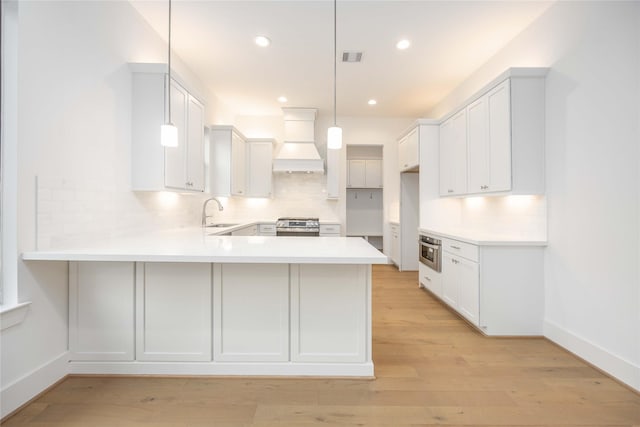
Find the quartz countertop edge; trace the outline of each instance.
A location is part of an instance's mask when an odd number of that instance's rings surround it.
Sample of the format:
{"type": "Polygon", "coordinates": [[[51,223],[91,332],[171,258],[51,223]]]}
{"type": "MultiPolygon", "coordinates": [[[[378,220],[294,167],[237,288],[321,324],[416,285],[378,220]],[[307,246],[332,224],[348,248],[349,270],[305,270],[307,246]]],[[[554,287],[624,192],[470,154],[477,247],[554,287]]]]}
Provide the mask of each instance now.
{"type": "Polygon", "coordinates": [[[61,261],[105,261],[233,263],[342,264],[385,264],[389,261],[386,256],[362,239],[345,237],[287,237],[265,236],[219,236],[209,235],[200,228],[165,231],[111,240],[79,248],[26,251],[22,255],[22,260],[61,261]]]}
{"type": "Polygon", "coordinates": [[[474,232],[463,230],[439,230],[424,228],[419,228],[419,232],[423,234],[433,235],[437,237],[452,239],[480,246],[547,246],[547,239],[524,238],[519,236],[501,235],[483,232],[474,232]]]}

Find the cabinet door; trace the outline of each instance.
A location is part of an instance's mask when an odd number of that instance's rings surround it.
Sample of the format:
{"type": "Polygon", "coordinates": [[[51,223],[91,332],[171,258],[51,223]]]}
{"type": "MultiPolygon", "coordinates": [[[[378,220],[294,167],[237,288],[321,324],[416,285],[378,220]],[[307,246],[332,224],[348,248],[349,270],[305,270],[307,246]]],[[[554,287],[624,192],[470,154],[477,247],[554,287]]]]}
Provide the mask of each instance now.
{"type": "Polygon", "coordinates": [[[214,331],[214,361],[287,361],[289,357],[289,266],[285,264],[214,264],[214,304],[215,308],[214,331]]]}
{"type": "Polygon", "coordinates": [[[382,160],[378,159],[371,159],[365,161],[365,186],[368,188],[381,188],[383,185],[382,160]]]}
{"type": "Polygon", "coordinates": [[[271,197],[272,193],[272,144],[267,142],[250,142],[246,144],[247,154],[247,165],[246,169],[247,175],[247,182],[246,195],[250,197],[271,197]]]}
{"type": "Polygon", "coordinates": [[[400,267],[401,263],[400,262],[400,241],[399,226],[393,225],[391,227],[391,234],[392,238],[391,247],[391,259],[393,263],[400,267]]]}
{"type": "Polygon", "coordinates": [[[506,191],[511,189],[512,176],[511,165],[511,118],[510,95],[510,80],[506,80],[487,94],[488,125],[489,145],[489,165],[490,163],[488,191],[506,191]]]}
{"type": "Polygon", "coordinates": [[[454,191],[453,165],[454,161],[453,138],[453,121],[451,118],[440,125],[439,134],[439,191],[441,196],[451,195],[454,191]]]}
{"type": "Polygon", "coordinates": [[[185,89],[172,80],[170,85],[171,97],[171,120],[178,131],[178,147],[165,147],[165,186],[170,188],[179,189],[186,189],[186,157],[187,149],[186,145],[187,141],[187,108],[188,94],[185,89]]]}
{"type": "Polygon", "coordinates": [[[366,160],[349,160],[348,165],[348,181],[347,186],[351,188],[364,188],[366,185],[366,160]]]}
{"type": "Polygon", "coordinates": [[[453,308],[457,310],[458,302],[458,276],[454,258],[446,252],[442,252],[442,299],[453,308]]]}
{"type": "Polygon", "coordinates": [[[467,133],[466,110],[462,110],[457,114],[453,116],[452,127],[453,137],[451,165],[453,173],[453,195],[463,194],[467,192],[467,133]]]}
{"type": "Polygon", "coordinates": [[[479,325],[479,274],[478,263],[458,257],[453,258],[457,272],[458,284],[458,311],[472,323],[477,326],[479,325]]]}
{"type": "Polygon", "coordinates": [[[416,128],[410,132],[407,136],[400,141],[399,148],[399,167],[400,171],[403,171],[417,167],[419,163],[419,138],[418,129],[416,128]]]}
{"type": "Polygon", "coordinates": [[[295,362],[363,362],[367,360],[368,319],[369,299],[368,292],[370,280],[369,266],[361,265],[339,265],[304,264],[291,266],[291,360],[295,362]]]}
{"type": "Polygon", "coordinates": [[[205,182],[204,171],[204,106],[196,99],[190,95],[188,97],[188,127],[187,138],[188,142],[187,147],[187,162],[186,166],[187,176],[186,188],[195,191],[204,191],[205,182]]]}
{"type": "Polygon", "coordinates": [[[130,262],[71,262],[69,266],[69,347],[71,360],[134,360],[134,264],[130,262]]]}
{"type": "Polygon", "coordinates": [[[212,319],[212,299],[211,264],[205,263],[138,263],[136,270],[136,359],[143,361],[211,361],[212,319]]]}
{"type": "Polygon", "coordinates": [[[235,133],[232,133],[231,174],[231,191],[232,195],[245,196],[245,142],[241,137],[235,133]]]}
{"type": "Polygon", "coordinates": [[[490,163],[489,155],[490,149],[487,127],[488,122],[487,109],[487,97],[482,97],[467,107],[468,127],[468,137],[467,141],[468,149],[468,192],[473,193],[484,192],[488,190],[490,181],[489,173],[490,163]]]}

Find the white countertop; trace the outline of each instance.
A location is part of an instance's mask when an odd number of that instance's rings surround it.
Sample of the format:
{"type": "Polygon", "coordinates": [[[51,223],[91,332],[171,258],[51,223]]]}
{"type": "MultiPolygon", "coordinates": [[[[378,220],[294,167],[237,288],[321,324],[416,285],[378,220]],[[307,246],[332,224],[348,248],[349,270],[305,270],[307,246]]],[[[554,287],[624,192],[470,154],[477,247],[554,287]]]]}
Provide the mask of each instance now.
{"type": "Polygon", "coordinates": [[[352,237],[285,237],[263,236],[217,236],[209,235],[200,228],[163,231],[155,233],[112,240],[81,248],[24,252],[21,257],[25,260],[83,261],[118,261],[236,263],[349,264],[387,264],[387,257],[363,239],[352,237]]]}
{"type": "Polygon", "coordinates": [[[479,231],[473,231],[458,229],[439,230],[419,228],[420,233],[461,241],[480,246],[547,246],[547,239],[540,239],[509,234],[501,234],[479,231]]]}

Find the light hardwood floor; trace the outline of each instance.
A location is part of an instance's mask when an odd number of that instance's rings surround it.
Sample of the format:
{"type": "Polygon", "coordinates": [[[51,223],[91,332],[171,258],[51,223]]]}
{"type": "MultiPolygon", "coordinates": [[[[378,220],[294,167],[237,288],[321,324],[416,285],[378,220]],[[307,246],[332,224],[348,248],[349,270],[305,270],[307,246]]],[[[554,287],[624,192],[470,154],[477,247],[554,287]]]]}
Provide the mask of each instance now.
{"type": "Polygon", "coordinates": [[[7,420],[4,426],[67,426],[72,427],[161,426],[166,427],[239,426],[382,425],[399,427],[432,425],[537,426],[640,426],[640,395],[626,388],[544,339],[528,339],[486,338],[457,317],[426,292],[417,288],[417,273],[400,273],[392,266],[375,266],[374,271],[373,310],[373,355],[377,378],[373,380],[318,379],[70,377],[7,420]]]}

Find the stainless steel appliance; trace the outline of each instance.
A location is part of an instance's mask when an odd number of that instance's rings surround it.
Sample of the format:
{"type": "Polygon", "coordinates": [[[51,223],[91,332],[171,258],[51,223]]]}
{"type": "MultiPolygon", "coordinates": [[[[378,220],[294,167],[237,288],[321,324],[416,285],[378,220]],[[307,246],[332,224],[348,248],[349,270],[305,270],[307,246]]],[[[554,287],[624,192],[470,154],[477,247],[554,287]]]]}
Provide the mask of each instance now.
{"type": "Polygon", "coordinates": [[[276,236],[319,236],[320,227],[318,218],[279,218],[276,223],[276,236]]]}
{"type": "Polygon", "coordinates": [[[420,235],[419,246],[419,258],[420,262],[437,272],[441,272],[442,256],[442,244],[441,240],[425,235],[420,235]]]}

